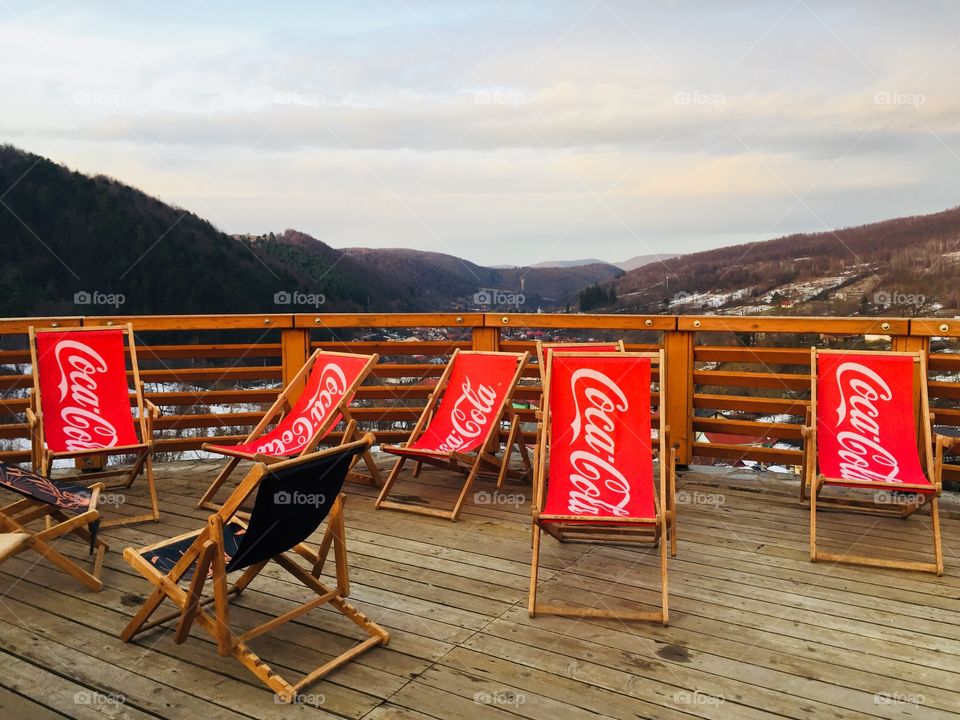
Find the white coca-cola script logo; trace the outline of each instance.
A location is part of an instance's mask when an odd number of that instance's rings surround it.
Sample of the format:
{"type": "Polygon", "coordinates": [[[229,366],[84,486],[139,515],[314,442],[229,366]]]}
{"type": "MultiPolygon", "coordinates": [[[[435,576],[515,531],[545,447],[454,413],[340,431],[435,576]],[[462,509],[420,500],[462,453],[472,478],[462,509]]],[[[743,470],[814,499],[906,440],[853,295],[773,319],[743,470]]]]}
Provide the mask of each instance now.
{"type": "Polygon", "coordinates": [[[305,407],[303,412],[295,417],[277,438],[261,444],[256,448],[257,452],[279,455],[295,452],[305,446],[319,429],[327,417],[329,410],[340,402],[347,389],[347,380],[343,371],[338,365],[331,363],[323,367],[316,390],[305,407]]]}
{"type": "Polygon", "coordinates": [[[840,448],[840,474],[843,479],[894,482],[899,481],[899,464],[896,458],[884,448],[881,439],[881,429],[877,419],[880,413],[876,403],[890,401],[892,397],[891,389],[884,379],[871,369],[859,363],[851,361],[840,364],[835,373],[840,396],[837,408],[836,435],[840,448]]]}
{"type": "Polygon", "coordinates": [[[629,402],[623,390],[608,376],[594,369],[582,368],[571,374],[570,387],[576,413],[571,423],[572,438],[570,460],[572,471],[569,477],[572,488],[567,506],[571,513],[597,515],[602,510],[617,516],[628,515],[626,507],[630,500],[630,483],[616,467],[615,414],[629,411],[629,402]]]}
{"type": "Polygon", "coordinates": [[[61,340],[54,346],[54,357],[60,373],[60,380],[58,384],[60,412],[67,449],[71,451],[112,447],[117,444],[118,434],[113,424],[101,417],[100,399],[97,392],[98,384],[96,376],[107,372],[107,364],[101,355],[88,345],[74,340],[61,340]]]}
{"type": "Polygon", "coordinates": [[[460,389],[462,393],[453,404],[451,414],[452,429],[443,442],[439,445],[439,449],[444,452],[455,452],[461,449],[467,442],[480,436],[482,431],[491,421],[494,408],[497,398],[496,391],[491,386],[481,385],[474,391],[469,378],[465,378],[460,389]]]}

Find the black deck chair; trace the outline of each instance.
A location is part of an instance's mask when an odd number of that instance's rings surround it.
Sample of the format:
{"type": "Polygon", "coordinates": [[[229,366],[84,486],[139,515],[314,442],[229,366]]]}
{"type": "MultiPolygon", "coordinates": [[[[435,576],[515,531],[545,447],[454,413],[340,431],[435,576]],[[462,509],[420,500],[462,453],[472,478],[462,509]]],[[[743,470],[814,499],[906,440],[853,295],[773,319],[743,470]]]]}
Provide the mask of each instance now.
{"type": "Polygon", "coordinates": [[[361,440],[271,465],[257,463],[216,514],[210,516],[205,528],[140,549],[126,548],[124,558],[156,588],[120,636],[127,643],[137,634],[177,618],[174,642],[183,643],[195,621],[213,636],[221,656],[232,655],[275,692],[278,699],[292,703],[301,689],[375,646],[387,642],[390,634],[346,601],[349,588],[341,489],[354,459],[370,448],[375,436],[368,433],[361,440]],[[367,633],[368,638],[305,675],[293,685],[279,676],[250,649],[248,642],[328,602],[367,633]],[[230,626],[229,597],[241,593],[271,560],[273,560],[318,596],[250,630],[239,631],[230,626]],[[334,550],[337,584],[331,589],[318,579],[331,546],[334,550]],[[326,518],[327,524],[318,552],[303,544],[326,518]],[[256,490],[256,498],[248,522],[235,516],[242,504],[256,490]],[[173,613],[149,620],[166,598],[178,608],[173,613]],[[242,574],[228,587],[227,574],[243,570],[242,574]],[[212,583],[212,595],[204,597],[206,580],[212,583]],[[295,555],[308,562],[309,568],[296,560],[295,555]],[[213,614],[204,608],[213,603],[213,614]]]}
{"type": "Polygon", "coordinates": [[[26,534],[27,541],[10,547],[0,555],[0,561],[30,548],[93,591],[103,589],[100,577],[103,558],[108,546],[98,535],[100,516],[96,506],[103,487],[102,482],[88,487],[49,478],[37,473],[0,463],[0,487],[18,494],[21,498],[0,508],[0,533],[26,534]],[[55,541],[71,533],[89,543],[93,566],[90,572],[54,548],[55,541]],[[45,527],[41,529],[35,526],[39,520],[45,520],[45,527]]]}

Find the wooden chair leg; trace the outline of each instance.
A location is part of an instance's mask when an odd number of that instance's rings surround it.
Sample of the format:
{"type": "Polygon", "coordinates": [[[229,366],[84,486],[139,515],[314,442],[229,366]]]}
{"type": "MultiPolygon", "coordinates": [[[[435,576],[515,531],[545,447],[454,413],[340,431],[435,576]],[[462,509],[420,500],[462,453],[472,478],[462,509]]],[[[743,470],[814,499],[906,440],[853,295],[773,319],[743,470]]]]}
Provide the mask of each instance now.
{"type": "Polygon", "coordinates": [[[182,608],[173,639],[176,644],[182,644],[186,639],[200,606],[204,584],[212,562],[214,553],[218,549],[209,539],[202,546],[194,574],[191,580],[184,607],[182,608]]]}
{"type": "Polygon", "coordinates": [[[375,502],[375,507],[380,507],[381,504],[387,497],[394,484],[395,484],[405,462],[406,458],[402,457],[398,457],[385,482],[375,502]]]}
{"type": "MultiPolygon", "coordinates": [[[[217,552],[212,559],[212,585],[215,602],[215,633],[219,654],[225,657],[231,654],[232,649],[229,613],[229,600],[224,556],[222,552],[217,552]]],[[[208,522],[210,530],[210,539],[219,549],[224,547],[222,519],[216,514],[211,516],[208,522]]]]}
{"type": "MultiPolygon", "coordinates": [[[[669,620],[668,586],[667,567],[667,543],[665,539],[660,544],[661,576],[661,600],[662,604],[661,621],[664,626],[668,626],[669,620]]],[[[661,524],[666,530],[669,522],[670,521],[666,518],[662,518],[661,524]]],[[[671,536],[674,533],[670,532],[671,536]]]]}
{"type": "Polygon", "coordinates": [[[481,456],[478,454],[477,458],[472,467],[452,511],[450,519],[453,521],[457,520],[468,493],[472,486],[478,474],[481,460],[481,456]]]}
{"type": "Polygon", "coordinates": [[[416,461],[414,469],[412,474],[413,478],[419,478],[423,464],[422,461],[416,461]]]}
{"type": "Polygon", "coordinates": [[[506,443],[504,449],[504,453],[498,475],[496,488],[501,489],[507,473],[514,446],[519,425],[519,416],[514,416],[511,422],[506,443]]]}
{"type": "Polygon", "coordinates": [[[810,545],[809,549],[811,562],[817,562],[816,531],[816,518],[818,490],[817,485],[817,479],[813,478],[810,490],[810,520],[809,531],[810,537],[809,541],[810,545]]]}
{"type": "Polygon", "coordinates": [[[535,521],[532,531],[532,553],[530,583],[528,598],[528,613],[530,617],[535,617],[536,611],[536,601],[538,574],[538,568],[541,539],[541,531],[539,525],[535,521]]]}
{"type": "Polygon", "coordinates": [[[160,514],[153,467],[152,458],[148,455],[145,463],[146,475],[151,504],[152,513],[154,521],[159,522],[160,518],[160,514]]]}
{"type": "Polygon", "coordinates": [[[229,476],[240,462],[240,458],[231,458],[205,492],[198,502],[196,507],[199,509],[215,509],[212,499],[229,476]]]}
{"type": "Polygon", "coordinates": [[[930,503],[931,509],[931,513],[933,537],[936,569],[936,574],[942,577],[944,568],[941,539],[939,515],[938,498],[934,495],[930,503]]]}

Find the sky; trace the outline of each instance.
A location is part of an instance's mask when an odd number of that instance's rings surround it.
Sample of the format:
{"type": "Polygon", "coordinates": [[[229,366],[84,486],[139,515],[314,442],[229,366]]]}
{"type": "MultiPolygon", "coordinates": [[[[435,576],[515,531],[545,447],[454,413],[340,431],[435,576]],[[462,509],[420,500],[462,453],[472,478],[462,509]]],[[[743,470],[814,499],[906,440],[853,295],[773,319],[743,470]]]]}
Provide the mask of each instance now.
{"type": "Polygon", "coordinates": [[[335,247],[405,247],[449,253],[483,264],[522,264],[589,257],[614,262],[649,253],[687,252],[940,210],[960,204],[960,2],[865,0],[660,1],[440,2],[115,2],[30,3],[0,0],[0,140],[88,173],[109,175],[199,215],[230,234],[299,229],[335,247]]]}

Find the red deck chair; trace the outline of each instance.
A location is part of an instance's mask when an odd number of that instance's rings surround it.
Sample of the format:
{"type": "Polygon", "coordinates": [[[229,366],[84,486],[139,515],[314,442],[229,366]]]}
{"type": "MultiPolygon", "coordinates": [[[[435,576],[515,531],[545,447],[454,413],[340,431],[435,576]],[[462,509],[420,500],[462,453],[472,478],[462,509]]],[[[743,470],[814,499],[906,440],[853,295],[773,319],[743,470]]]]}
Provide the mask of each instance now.
{"type": "Polygon", "coordinates": [[[107,455],[134,455],[131,466],[84,474],[83,479],[88,480],[120,475],[126,478],[106,488],[129,488],[136,477],[145,471],[152,511],[138,516],[108,519],[102,522],[104,527],[160,520],[152,464],[153,442],[152,421],[160,411],[145,398],[139,372],[132,326],[128,324],[123,328],[29,329],[33,374],[33,389],[27,416],[31,431],[33,470],[50,478],[53,461],[60,459],[89,460],[107,455]],[[129,385],[126,352],[129,356],[133,388],[129,385]],[[131,402],[132,394],[137,411],[135,416],[131,402]]]}
{"type": "MultiPolygon", "coordinates": [[[[669,443],[669,428],[661,411],[659,425],[659,484],[654,480],[651,399],[652,371],[663,367],[663,352],[651,353],[553,353],[548,359],[545,393],[548,400],[542,418],[541,446],[538,451],[535,483],[537,502],[532,506],[533,544],[528,609],[531,618],[539,614],[554,615],[668,622],[667,541],[671,543],[671,555],[676,552],[675,471],[675,448],[669,443]],[[616,612],[605,608],[537,605],[537,584],[542,530],[559,540],[618,544],[635,543],[659,544],[661,564],[661,610],[616,612]]],[[[661,375],[660,394],[667,396],[661,375]]]]}
{"type": "Polygon", "coordinates": [[[520,418],[509,401],[529,358],[529,353],[514,353],[463,351],[456,349],[417,423],[408,442],[401,445],[383,445],[382,449],[398,457],[375,503],[376,507],[411,512],[456,520],[472,485],[484,464],[497,470],[497,487],[501,487],[506,476],[513,445],[517,445],[529,473],[530,463],[520,432],[520,418]],[[414,477],[418,475],[423,463],[451,469],[467,474],[464,484],[452,511],[387,500],[407,458],[417,462],[414,477]],[[502,459],[496,459],[501,421],[509,418],[510,430],[502,459]]]}
{"type": "MultiPolygon", "coordinates": [[[[379,356],[332,352],[318,349],[310,357],[243,442],[232,446],[205,443],[202,449],[231,458],[198,502],[197,508],[215,509],[214,496],[242,460],[265,462],[277,462],[314,452],[323,439],[343,420],[347,423],[340,444],[347,444],[355,439],[357,425],[348,408],[356,391],[377,363],[379,356]],[[290,397],[301,385],[304,389],[291,408],[290,397]],[[266,432],[266,427],[275,422],[273,429],[266,432]]],[[[361,454],[374,482],[382,486],[382,478],[368,448],[361,454]]]]}
{"type": "Polygon", "coordinates": [[[938,507],[941,484],[943,443],[938,442],[935,459],[926,378],[926,362],[922,352],[880,352],[819,350],[811,349],[811,403],[804,434],[804,480],[801,484],[801,499],[810,496],[810,553],[812,562],[819,560],[943,573],[938,507]],[[928,503],[931,509],[935,563],[910,562],[817,551],[816,518],[818,509],[846,510],[907,517],[928,503]],[[872,493],[874,500],[846,496],[820,495],[827,487],[842,487],[872,493]]]}

